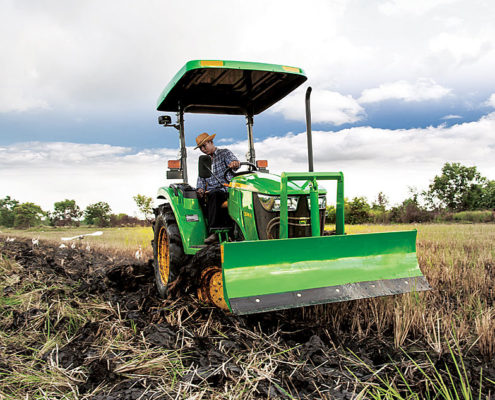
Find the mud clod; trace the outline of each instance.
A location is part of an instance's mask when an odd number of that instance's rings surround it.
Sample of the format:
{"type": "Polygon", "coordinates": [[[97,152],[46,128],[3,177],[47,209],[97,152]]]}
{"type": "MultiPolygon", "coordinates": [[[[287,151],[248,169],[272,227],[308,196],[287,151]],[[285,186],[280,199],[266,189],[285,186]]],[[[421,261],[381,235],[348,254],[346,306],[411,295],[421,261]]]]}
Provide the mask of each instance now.
{"type": "Polygon", "coordinates": [[[153,345],[171,349],[176,347],[177,337],[177,332],[169,325],[165,323],[159,324],[153,324],[146,327],[143,332],[147,342],[153,345]]]}
{"type": "Polygon", "coordinates": [[[86,383],[85,383],[79,387],[81,393],[85,393],[95,388],[101,384],[110,384],[114,382],[119,379],[119,375],[113,372],[113,366],[112,362],[106,359],[98,359],[91,362],[87,367],[89,374],[86,383]]]}

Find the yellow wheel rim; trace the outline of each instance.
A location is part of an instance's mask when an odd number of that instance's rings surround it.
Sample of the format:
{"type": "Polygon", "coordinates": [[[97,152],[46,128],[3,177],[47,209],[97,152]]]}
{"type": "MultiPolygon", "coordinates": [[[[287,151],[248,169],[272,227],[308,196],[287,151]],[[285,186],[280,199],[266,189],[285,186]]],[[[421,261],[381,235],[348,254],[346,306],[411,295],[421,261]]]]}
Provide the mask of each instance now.
{"type": "Polygon", "coordinates": [[[162,226],[159,231],[158,240],[158,264],[160,276],[163,285],[167,285],[169,278],[170,259],[169,246],[168,238],[166,228],[162,226]]]}
{"type": "Polygon", "coordinates": [[[228,307],[224,297],[223,288],[223,284],[222,271],[220,267],[214,266],[213,267],[209,267],[202,271],[200,282],[200,286],[198,290],[198,296],[200,300],[206,302],[211,303],[220,308],[228,311],[228,307]]]}

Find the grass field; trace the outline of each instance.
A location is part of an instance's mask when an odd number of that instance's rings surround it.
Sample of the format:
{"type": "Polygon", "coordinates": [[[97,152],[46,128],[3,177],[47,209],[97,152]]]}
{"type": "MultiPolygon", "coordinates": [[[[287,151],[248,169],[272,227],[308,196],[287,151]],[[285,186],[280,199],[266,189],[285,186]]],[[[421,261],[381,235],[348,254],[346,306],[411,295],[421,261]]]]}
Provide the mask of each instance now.
{"type": "Polygon", "coordinates": [[[128,255],[133,255],[141,245],[144,257],[152,258],[153,254],[151,244],[153,237],[153,232],[151,226],[148,227],[99,228],[89,227],[67,228],[54,228],[50,227],[22,230],[7,228],[0,229],[0,235],[21,237],[30,239],[35,238],[61,244],[70,245],[74,243],[78,246],[84,247],[88,244],[92,247],[104,250],[106,249],[128,255]],[[85,237],[81,240],[76,239],[71,241],[62,241],[62,238],[97,232],[102,231],[104,235],[98,236],[89,236],[85,237]]]}
{"type": "MultiPolygon", "coordinates": [[[[401,379],[394,369],[399,363],[387,362],[388,350],[383,350],[383,370],[390,374],[381,381],[373,381],[362,394],[363,398],[422,398],[421,394],[408,397],[404,380],[415,387],[429,387],[435,393],[446,393],[439,382],[435,388],[435,369],[440,369],[449,387],[448,368],[454,376],[449,379],[459,387],[471,385],[466,393],[452,398],[477,398],[478,389],[488,399],[495,391],[495,224],[428,224],[424,225],[367,225],[347,226],[347,234],[418,229],[417,253],[420,267],[432,287],[431,291],[406,295],[363,300],[304,308],[288,314],[294,320],[309,326],[317,325],[326,332],[331,341],[351,347],[353,343],[375,342],[385,349],[392,348],[399,353],[403,348],[416,359],[421,354],[426,354],[430,361],[423,357],[416,364],[412,361],[402,363],[401,379]],[[402,387],[401,397],[392,395],[396,387],[402,387]],[[429,378],[421,375],[421,370],[427,371],[429,378]]],[[[122,371],[135,368],[133,362],[145,364],[143,375],[150,374],[147,379],[158,379],[165,385],[160,371],[167,370],[173,380],[175,370],[184,360],[179,353],[155,349],[148,355],[149,347],[144,341],[142,353],[136,345],[129,346],[129,341],[140,341],[141,330],[129,323],[123,329],[117,322],[122,320],[119,309],[110,303],[93,298],[89,300],[66,301],[49,305],[41,305],[44,290],[54,291],[53,287],[41,287],[33,281],[24,281],[18,277],[23,273],[18,264],[3,259],[0,270],[2,283],[0,290],[18,285],[18,295],[2,296],[0,306],[4,323],[30,311],[34,303],[39,311],[44,309],[58,321],[66,317],[70,319],[73,332],[67,332],[65,339],[47,331],[45,314],[36,314],[34,329],[39,329],[47,341],[36,354],[45,354],[48,349],[56,349],[75,335],[84,324],[102,318],[109,331],[120,334],[123,341],[119,345],[118,340],[102,341],[102,352],[111,351],[115,354],[131,354],[135,359],[120,363],[118,356],[114,361],[122,371]]],[[[152,257],[151,245],[152,229],[141,228],[102,228],[103,235],[73,242],[82,247],[87,245],[118,254],[132,256],[138,247],[142,246],[145,257],[152,257]]],[[[265,336],[255,328],[243,329],[243,336],[258,337],[273,354],[263,354],[261,347],[255,357],[269,357],[273,375],[279,364],[288,363],[299,344],[286,345],[276,336],[265,336]]],[[[61,244],[61,238],[95,231],[100,229],[75,228],[25,231],[2,229],[0,236],[35,238],[61,244]]],[[[52,387],[51,378],[67,383],[66,371],[57,365],[51,370],[56,376],[46,376],[35,370],[26,370],[27,377],[3,381],[19,388],[18,393],[26,393],[23,389],[35,383],[28,379],[38,380],[45,387],[52,387]]],[[[226,328],[208,317],[203,324],[201,318],[195,321],[197,332],[223,340],[226,328]]],[[[184,308],[175,310],[169,301],[166,307],[165,319],[173,326],[190,330],[185,321],[191,319],[184,308]]],[[[202,385],[205,395],[196,398],[243,398],[242,393],[257,393],[257,387],[246,384],[244,391],[232,392],[232,397],[223,391],[213,391],[202,385]]],[[[10,346],[16,339],[32,347],[34,332],[20,332],[18,338],[4,333],[0,336],[4,346],[10,346]]],[[[72,370],[69,381],[83,380],[84,371],[72,370]]],[[[231,356],[248,364],[256,361],[243,354],[231,356]]],[[[69,383],[67,387],[68,398],[78,398],[77,392],[69,383]]],[[[4,386],[0,391],[0,398],[10,392],[4,386]]],[[[194,392],[184,391],[180,396],[187,398],[194,392]]],[[[31,363],[41,362],[36,355],[31,363]]],[[[24,356],[19,356],[19,366],[24,356]]],[[[62,288],[68,294],[70,289],[62,288]]],[[[363,364],[369,365],[365,358],[363,364]]]]}

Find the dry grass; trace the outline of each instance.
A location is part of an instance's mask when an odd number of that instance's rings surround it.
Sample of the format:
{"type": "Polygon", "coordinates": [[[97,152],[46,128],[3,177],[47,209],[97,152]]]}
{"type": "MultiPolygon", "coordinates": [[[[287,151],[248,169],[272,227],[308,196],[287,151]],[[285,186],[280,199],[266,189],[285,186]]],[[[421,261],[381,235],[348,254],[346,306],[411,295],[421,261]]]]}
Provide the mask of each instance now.
{"type": "MultiPolygon", "coordinates": [[[[449,347],[453,348],[454,336],[458,339],[460,352],[474,352],[486,360],[493,360],[495,353],[495,225],[480,225],[420,225],[412,227],[418,229],[417,253],[420,267],[432,287],[431,291],[384,298],[371,299],[307,308],[302,311],[303,318],[309,320],[317,318],[323,320],[333,331],[342,333],[351,332],[360,340],[375,334],[379,338],[386,334],[393,334],[394,346],[398,349],[418,341],[426,342],[429,349],[438,358],[449,352],[449,347]]],[[[397,225],[389,226],[366,225],[362,226],[349,226],[346,231],[351,234],[411,229],[411,226],[397,225]]]]}
{"type": "Polygon", "coordinates": [[[8,237],[7,236],[27,238],[29,239],[38,238],[58,245],[63,244],[69,246],[73,244],[81,248],[86,248],[87,244],[91,248],[123,255],[134,256],[140,245],[143,253],[143,258],[153,258],[153,252],[151,244],[153,237],[153,232],[151,226],[147,227],[133,227],[111,228],[88,227],[86,226],[76,228],[60,228],[46,227],[24,230],[5,228],[0,229],[0,236],[8,237]],[[96,232],[101,230],[104,234],[100,236],[86,236],[81,240],[77,239],[72,241],[62,241],[62,237],[69,237],[96,232]]]}

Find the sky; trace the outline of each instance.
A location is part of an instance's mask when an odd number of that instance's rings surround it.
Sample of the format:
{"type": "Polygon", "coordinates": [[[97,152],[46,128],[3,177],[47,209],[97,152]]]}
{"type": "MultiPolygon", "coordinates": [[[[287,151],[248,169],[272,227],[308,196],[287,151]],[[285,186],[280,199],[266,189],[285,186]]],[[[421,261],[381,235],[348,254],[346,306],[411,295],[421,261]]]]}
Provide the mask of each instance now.
{"type": "MultiPolygon", "coordinates": [[[[257,159],[268,159],[270,172],[307,170],[307,156],[304,113],[304,92],[309,85],[314,89],[311,98],[315,171],[343,171],[347,197],[364,196],[371,202],[383,191],[394,205],[407,198],[411,187],[424,191],[446,161],[477,166],[482,175],[495,180],[495,2],[487,0],[314,0],[303,3],[290,0],[257,1],[145,1],[0,0],[0,199],[8,195],[22,202],[31,201],[50,211],[57,200],[74,199],[83,208],[98,201],[108,201],[113,212],[138,213],[132,197],[139,193],[155,198],[158,187],[173,183],[165,179],[167,160],[177,158],[179,138],[175,130],[157,125],[156,99],[175,73],[190,59],[217,59],[264,62],[301,67],[309,78],[303,86],[253,120],[257,159]]],[[[195,185],[198,153],[194,148],[196,135],[204,131],[216,134],[215,145],[230,148],[243,162],[248,147],[244,117],[185,114],[190,184],[195,185]]]]}

